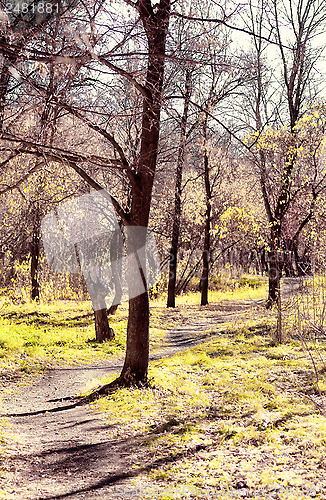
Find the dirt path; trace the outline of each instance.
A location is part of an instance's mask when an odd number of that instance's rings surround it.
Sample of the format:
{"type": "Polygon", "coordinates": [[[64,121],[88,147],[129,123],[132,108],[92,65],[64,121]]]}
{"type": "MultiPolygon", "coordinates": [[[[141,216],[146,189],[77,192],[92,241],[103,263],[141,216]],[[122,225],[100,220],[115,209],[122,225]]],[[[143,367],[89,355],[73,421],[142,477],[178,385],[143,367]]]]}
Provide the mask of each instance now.
{"type": "MultiPolygon", "coordinates": [[[[12,436],[12,443],[4,462],[1,480],[6,499],[19,500],[84,499],[104,499],[119,498],[119,489],[125,486],[130,488],[130,479],[146,467],[146,457],[140,457],[137,453],[137,436],[123,436],[116,441],[108,440],[107,434],[110,424],[104,415],[91,406],[73,406],[69,401],[68,397],[90,389],[89,381],[94,379],[94,386],[99,383],[95,380],[111,373],[118,373],[122,366],[122,360],[111,362],[96,362],[92,365],[60,367],[51,370],[28,386],[22,387],[3,402],[5,419],[9,424],[9,431],[12,436]]],[[[167,340],[165,348],[151,355],[151,359],[159,359],[220,335],[227,320],[241,321],[249,313],[253,312],[252,304],[248,301],[231,307],[208,308],[189,326],[182,325],[167,331],[167,340]]],[[[259,306],[253,307],[259,315],[259,306]]]]}

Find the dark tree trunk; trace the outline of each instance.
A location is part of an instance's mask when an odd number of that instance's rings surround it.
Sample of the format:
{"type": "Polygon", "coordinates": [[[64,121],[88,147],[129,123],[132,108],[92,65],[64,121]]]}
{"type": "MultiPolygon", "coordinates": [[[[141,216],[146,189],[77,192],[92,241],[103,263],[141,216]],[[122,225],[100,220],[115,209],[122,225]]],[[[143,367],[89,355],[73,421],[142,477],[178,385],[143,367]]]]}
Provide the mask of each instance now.
{"type": "Polygon", "coordinates": [[[33,216],[33,226],[32,239],[30,247],[31,257],[31,296],[32,300],[39,301],[40,295],[39,285],[38,278],[39,256],[40,250],[40,235],[39,214],[37,208],[33,216]]]}
{"type": "MultiPolygon", "coordinates": [[[[147,227],[151,202],[153,184],[157,159],[160,125],[160,116],[162,104],[162,94],[164,74],[166,36],[168,28],[170,13],[170,0],[161,0],[156,14],[153,13],[150,0],[139,0],[137,4],[148,41],[148,63],[145,88],[151,93],[150,97],[144,97],[140,153],[136,169],[137,183],[132,185],[132,200],[129,218],[130,226],[138,226],[147,227]]],[[[120,384],[125,385],[146,383],[147,379],[149,356],[149,304],[148,291],[129,300],[129,310],[127,332],[127,345],[125,363],[119,379],[120,384]]]]}
{"type": "Polygon", "coordinates": [[[134,384],[145,384],[147,380],[149,352],[149,303],[148,292],[129,300],[129,315],[127,331],[127,345],[125,362],[120,376],[127,385],[134,384]]]}
{"type": "Polygon", "coordinates": [[[208,152],[206,147],[207,129],[207,114],[206,116],[203,128],[204,146],[204,180],[205,184],[206,204],[205,220],[204,239],[204,244],[202,260],[203,260],[203,264],[201,280],[201,305],[203,306],[208,304],[208,296],[209,274],[210,238],[211,212],[211,200],[212,196],[209,175],[209,163],[208,152]]]}
{"type": "Polygon", "coordinates": [[[205,232],[204,238],[203,259],[203,264],[201,280],[201,305],[203,306],[208,304],[208,296],[209,274],[210,238],[210,228],[211,206],[208,202],[206,211],[205,232]]]}
{"type": "Polygon", "coordinates": [[[278,270],[276,266],[277,259],[276,258],[276,252],[272,251],[269,254],[269,292],[268,299],[269,303],[266,305],[269,307],[273,304],[271,303],[276,303],[277,299],[277,292],[278,274],[278,270]]]}
{"type": "Polygon", "coordinates": [[[270,233],[269,272],[269,296],[265,307],[271,307],[272,304],[278,303],[278,294],[279,292],[277,284],[278,280],[281,278],[282,266],[282,260],[280,259],[281,241],[281,235],[284,217],[288,209],[291,200],[290,195],[291,176],[295,163],[295,135],[294,126],[291,121],[292,129],[292,136],[291,141],[292,149],[289,147],[285,162],[284,171],[281,180],[281,186],[276,205],[274,216],[270,215],[269,219],[271,228],[270,233]]]}
{"type": "Polygon", "coordinates": [[[281,259],[279,258],[280,246],[281,224],[280,222],[275,220],[271,226],[270,249],[268,253],[268,266],[269,288],[269,294],[267,304],[266,302],[266,307],[269,308],[278,301],[279,286],[278,286],[281,274],[281,259]]]}
{"type": "Polygon", "coordinates": [[[189,69],[186,73],[184,110],[181,122],[181,133],[180,144],[178,154],[175,191],[175,202],[172,235],[170,254],[168,292],[167,307],[175,307],[176,284],[178,247],[180,230],[181,208],[182,180],[182,176],[184,161],[184,156],[186,141],[186,132],[188,117],[189,102],[191,94],[191,82],[189,69]]]}
{"type": "Polygon", "coordinates": [[[107,309],[106,308],[95,311],[94,312],[95,323],[96,341],[100,343],[108,340],[112,340],[115,337],[113,329],[109,327],[107,309]]]}
{"type": "Polygon", "coordinates": [[[10,75],[10,74],[7,61],[5,59],[2,69],[0,77],[0,132],[4,131],[3,130],[3,126],[4,116],[6,97],[10,75]]]}

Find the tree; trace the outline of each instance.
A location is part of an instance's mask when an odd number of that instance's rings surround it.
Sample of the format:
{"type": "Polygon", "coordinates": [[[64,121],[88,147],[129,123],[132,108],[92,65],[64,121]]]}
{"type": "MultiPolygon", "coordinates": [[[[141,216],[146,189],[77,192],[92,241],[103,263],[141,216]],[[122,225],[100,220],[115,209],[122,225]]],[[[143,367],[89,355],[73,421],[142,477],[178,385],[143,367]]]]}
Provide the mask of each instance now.
{"type": "Polygon", "coordinates": [[[176,282],[177,272],[177,261],[180,230],[181,208],[182,184],[182,175],[184,163],[187,129],[189,105],[191,94],[191,74],[189,69],[186,69],[184,107],[180,127],[180,143],[178,153],[176,174],[175,189],[174,211],[173,220],[172,236],[170,254],[170,256],[168,290],[167,307],[175,307],[176,282]]]}
{"type": "Polygon", "coordinates": [[[285,123],[288,128],[283,143],[281,155],[278,164],[281,174],[275,175],[276,171],[273,167],[273,160],[263,147],[259,147],[254,163],[259,169],[262,194],[270,228],[268,259],[269,275],[269,298],[266,305],[269,307],[276,302],[279,294],[278,284],[282,270],[280,255],[282,236],[287,214],[294,200],[291,191],[298,161],[297,150],[298,143],[296,127],[298,120],[302,117],[306,105],[316,94],[313,84],[316,73],[316,63],[324,46],[313,47],[314,39],[325,26],[326,14],[325,4],[317,0],[307,0],[298,2],[295,9],[292,3],[261,0],[256,8],[250,1],[250,31],[253,36],[255,69],[254,75],[255,87],[255,101],[252,105],[255,123],[256,134],[251,144],[252,149],[268,131],[267,127],[282,127],[285,123]],[[281,72],[275,67],[271,76],[266,68],[267,60],[263,53],[272,46],[278,50],[281,72]],[[281,82],[278,86],[279,99],[277,103],[275,87],[276,81],[281,82]],[[285,42],[284,27],[288,30],[288,36],[285,42]],[[270,99],[268,103],[268,92],[270,99]]]}
{"type": "MultiPolygon", "coordinates": [[[[56,92],[50,92],[39,82],[28,79],[28,84],[33,86],[50,105],[54,103],[104,138],[111,145],[118,157],[111,161],[104,158],[98,158],[97,165],[117,165],[126,172],[130,190],[130,209],[126,212],[114,197],[110,197],[118,215],[128,228],[127,248],[131,253],[144,245],[144,236],[142,231],[133,230],[132,228],[147,228],[148,224],[153,183],[157,160],[164,71],[166,39],[170,15],[170,0],[163,0],[153,7],[150,0],[140,0],[135,3],[130,0],[126,0],[125,4],[133,8],[142,24],[146,41],[147,49],[143,57],[147,63],[143,84],[139,82],[136,77],[125,69],[120,68],[110,61],[110,57],[100,56],[93,57],[92,39],[94,22],[89,24],[90,32],[84,36],[82,50],[73,45],[70,55],[66,46],[65,57],[60,56],[60,64],[68,66],[79,54],[88,64],[99,65],[127,79],[141,95],[143,100],[142,107],[140,142],[136,160],[131,166],[121,147],[114,137],[94,120],[85,116],[85,112],[68,103],[66,98],[56,92]]],[[[117,384],[128,385],[134,383],[146,383],[149,354],[149,304],[147,290],[140,295],[129,300],[129,314],[127,330],[127,345],[125,362],[117,384]]],[[[64,163],[76,171],[93,189],[102,190],[101,184],[92,178],[78,163],[92,159],[80,153],[75,154],[56,145],[44,147],[34,140],[25,140],[18,134],[3,133],[3,139],[18,143],[24,152],[39,157],[46,156],[47,161],[64,163]]],[[[54,52],[40,52],[34,47],[30,48],[29,56],[47,64],[56,57],[56,47],[54,43],[54,52]]],[[[77,78],[76,71],[70,69],[73,79],[77,78]]],[[[143,277],[143,270],[139,264],[138,272],[143,277]]],[[[97,29],[102,29],[100,22],[97,29]]],[[[122,40],[123,46],[127,40],[122,40]]]]}

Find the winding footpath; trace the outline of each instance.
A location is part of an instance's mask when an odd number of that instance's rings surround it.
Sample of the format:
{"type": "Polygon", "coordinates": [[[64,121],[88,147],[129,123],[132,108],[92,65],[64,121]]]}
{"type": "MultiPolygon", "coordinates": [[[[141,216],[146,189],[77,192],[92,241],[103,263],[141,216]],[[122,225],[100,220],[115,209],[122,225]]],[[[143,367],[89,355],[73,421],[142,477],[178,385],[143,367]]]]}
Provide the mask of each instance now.
{"type": "MultiPolygon", "coordinates": [[[[141,457],[137,464],[137,444],[142,436],[122,436],[121,439],[109,440],[107,433],[111,426],[107,418],[93,405],[75,406],[69,398],[91,388],[90,383],[93,379],[93,387],[97,386],[101,377],[119,372],[124,362],[120,360],[96,362],[92,365],[62,366],[52,369],[29,385],[19,387],[2,401],[3,418],[8,425],[7,429],[10,434],[10,447],[6,452],[6,456],[2,467],[1,488],[5,493],[2,498],[10,500],[101,499],[121,498],[121,488],[130,488],[131,479],[146,468],[150,469],[150,464],[146,464],[146,457],[141,457]]],[[[233,311],[208,310],[204,318],[189,326],[167,330],[165,349],[151,354],[151,360],[167,357],[200,343],[211,340],[223,334],[223,325],[231,319],[242,320],[249,311],[253,311],[252,303],[246,301],[233,311]]],[[[261,305],[256,303],[254,308],[257,312],[261,305]]]]}

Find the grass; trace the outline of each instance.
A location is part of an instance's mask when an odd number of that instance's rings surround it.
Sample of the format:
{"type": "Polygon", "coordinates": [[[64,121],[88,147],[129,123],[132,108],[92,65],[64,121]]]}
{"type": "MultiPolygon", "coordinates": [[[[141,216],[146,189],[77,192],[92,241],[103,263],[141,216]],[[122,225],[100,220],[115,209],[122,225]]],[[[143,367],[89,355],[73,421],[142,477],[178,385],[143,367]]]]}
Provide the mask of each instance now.
{"type": "Polygon", "coordinates": [[[314,376],[306,353],[298,342],[275,347],[263,330],[258,335],[242,328],[237,331],[169,358],[152,363],[149,371],[154,385],[149,389],[121,390],[97,402],[96,406],[102,409],[111,424],[108,438],[127,437],[137,441],[136,462],[142,463],[141,456],[158,465],[140,473],[134,481],[135,487],[143,489],[143,498],[152,498],[148,492],[156,488],[158,498],[177,498],[165,493],[169,488],[181,492],[185,485],[194,495],[204,491],[219,492],[217,498],[229,498],[230,491],[237,495],[241,488],[251,492],[254,498],[271,498],[270,494],[277,492],[280,498],[313,498],[320,485],[325,484],[326,421],[305,394],[314,388],[314,376]]]}
{"type": "MultiPolygon", "coordinates": [[[[209,303],[217,303],[221,301],[229,300],[240,301],[255,300],[263,298],[267,298],[267,292],[268,286],[266,278],[260,277],[247,277],[245,274],[240,280],[233,279],[221,289],[213,290],[209,290],[208,297],[209,303]]],[[[200,303],[200,293],[189,292],[189,293],[182,294],[176,297],[176,305],[188,305],[200,303]]]]}
{"type": "MultiPolygon", "coordinates": [[[[116,314],[110,317],[110,323],[115,333],[115,340],[99,345],[90,341],[94,336],[94,321],[90,302],[58,301],[37,304],[33,303],[16,304],[9,301],[6,297],[1,297],[0,302],[0,371],[8,375],[12,374],[16,376],[21,372],[33,373],[56,363],[87,363],[99,359],[106,359],[115,356],[123,356],[125,348],[128,307],[126,303],[119,306],[116,314]]],[[[172,311],[166,309],[166,297],[162,296],[157,300],[151,301],[150,347],[152,351],[165,346],[167,339],[167,328],[179,327],[190,322],[194,322],[200,318],[204,321],[207,314],[207,308],[202,308],[198,305],[200,301],[200,293],[191,293],[177,297],[177,308],[172,311]]],[[[219,304],[224,300],[240,301],[242,297],[249,298],[253,293],[255,297],[261,297],[266,291],[264,280],[251,278],[255,285],[253,289],[249,278],[243,278],[238,287],[233,283],[229,292],[217,291],[211,291],[210,301],[219,304]]]]}
{"type": "MultiPolygon", "coordinates": [[[[326,480],[326,420],[313,403],[319,400],[309,356],[297,340],[278,346],[270,340],[275,318],[257,306],[250,307],[249,299],[256,300],[266,298],[266,281],[246,279],[228,289],[210,291],[210,306],[199,307],[200,293],[188,293],[177,298],[177,308],[166,310],[164,297],[151,302],[151,349],[159,349],[167,344],[166,329],[203,322],[205,333],[221,333],[210,341],[173,356],[150,364],[151,387],[147,389],[122,389],[94,404],[109,422],[108,439],[130,439],[132,462],[137,471],[131,486],[142,490],[141,498],[203,498],[210,493],[215,498],[240,498],[243,492],[250,492],[252,498],[290,498],[297,499],[324,498],[318,494],[326,480]],[[225,318],[218,328],[211,328],[216,316],[225,318]]],[[[2,373],[31,372],[59,362],[85,362],[120,355],[124,352],[127,308],[124,304],[110,321],[116,335],[115,341],[99,345],[86,341],[95,336],[90,303],[58,302],[46,305],[4,305],[1,310],[0,335],[0,361],[2,373]]],[[[320,389],[326,392],[326,370],[320,370],[320,389]]],[[[322,357],[326,348],[322,342],[317,345],[322,357]]],[[[309,343],[313,351],[317,344],[309,343]]]]}
{"type": "Polygon", "coordinates": [[[38,304],[10,305],[1,309],[0,336],[0,355],[2,368],[7,370],[12,366],[27,372],[59,362],[88,362],[98,358],[106,358],[123,353],[125,343],[126,309],[122,307],[110,322],[115,332],[116,337],[114,341],[98,345],[88,340],[94,339],[94,327],[91,307],[88,302],[71,302],[57,301],[52,304],[38,304]]]}

